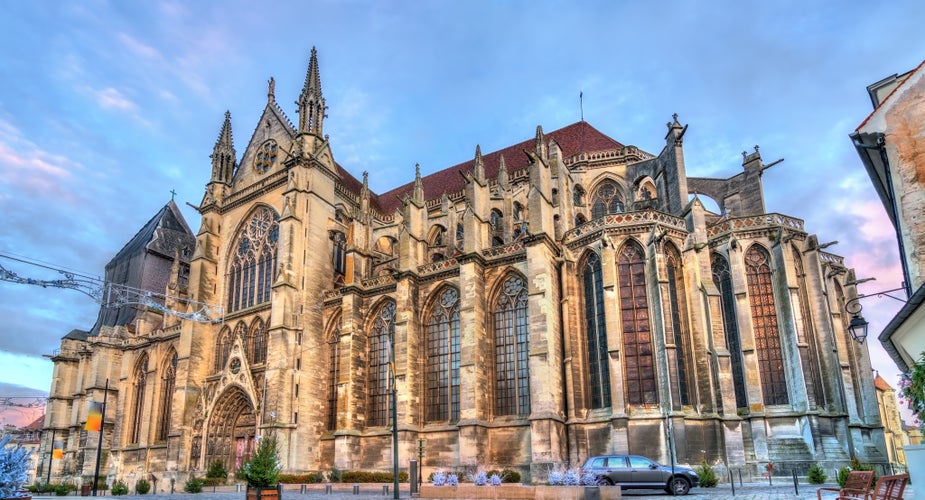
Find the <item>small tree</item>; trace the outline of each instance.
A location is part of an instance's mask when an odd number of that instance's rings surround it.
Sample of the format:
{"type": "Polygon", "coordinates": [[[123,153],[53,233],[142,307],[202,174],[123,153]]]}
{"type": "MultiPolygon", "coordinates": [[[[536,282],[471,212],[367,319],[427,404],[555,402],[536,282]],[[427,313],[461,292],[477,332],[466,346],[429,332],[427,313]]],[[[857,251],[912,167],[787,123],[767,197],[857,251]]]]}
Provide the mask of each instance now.
{"type": "Polygon", "coordinates": [[[280,468],[278,457],[277,442],[275,436],[268,435],[260,439],[258,447],[254,455],[242,466],[241,473],[249,488],[262,488],[275,487],[278,483],[280,468]]]}
{"type": "Polygon", "coordinates": [[[203,489],[204,481],[191,475],[184,485],[184,491],[188,493],[201,493],[203,489]]]}
{"type": "Polygon", "coordinates": [[[815,464],[810,467],[808,474],[808,482],[811,484],[822,484],[826,482],[827,476],[823,468],[819,464],[815,464]]]}
{"type": "Polygon", "coordinates": [[[27,479],[27,471],[28,463],[31,452],[27,449],[18,444],[15,446],[7,446],[12,437],[8,434],[0,437],[0,498],[10,498],[24,496],[20,491],[27,479]]]}
{"type": "Polygon", "coordinates": [[[137,481],[135,485],[135,492],[140,495],[147,494],[151,488],[151,484],[147,480],[142,478],[137,481]]]}
{"type": "Polygon", "coordinates": [[[718,479],[712,466],[704,460],[701,461],[701,465],[697,467],[696,472],[699,478],[699,483],[701,487],[709,488],[714,487],[718,484],[718,479]]]}
{"type": "Polygon", "coordinates": [[[220,459],[212,461],[206,474],[207,483],[210,485],[224,484],[227,478],[227,470],[224,464],[220,459]]]}
{"type": "Polygon", "coordinates": [[[120,480],[115,482],[110,493],[114,496],[120,496],[128,494],[129,490],[126,484],[120,480]]]}

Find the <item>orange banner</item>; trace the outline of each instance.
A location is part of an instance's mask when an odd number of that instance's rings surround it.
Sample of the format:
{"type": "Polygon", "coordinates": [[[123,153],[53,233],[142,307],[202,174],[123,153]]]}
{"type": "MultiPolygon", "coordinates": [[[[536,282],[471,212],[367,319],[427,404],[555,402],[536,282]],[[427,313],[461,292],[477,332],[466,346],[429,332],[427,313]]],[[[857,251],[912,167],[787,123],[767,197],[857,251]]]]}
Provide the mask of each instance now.
{"type": "Polygon", "coordinates": [[[84,429],[88,431],[100,431],[102,424],[102,403],[93,402],[90,407],[84,429]]]}

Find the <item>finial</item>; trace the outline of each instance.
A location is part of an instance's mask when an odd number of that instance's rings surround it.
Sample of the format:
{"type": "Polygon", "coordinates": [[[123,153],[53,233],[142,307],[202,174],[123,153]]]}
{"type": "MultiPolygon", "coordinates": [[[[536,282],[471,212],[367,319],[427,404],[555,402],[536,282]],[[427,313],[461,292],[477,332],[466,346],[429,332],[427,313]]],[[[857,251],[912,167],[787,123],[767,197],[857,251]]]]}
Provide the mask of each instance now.
{"type": "Polygon", "coordinates": [[[678,120],[678,115],[677,113],[673,113],[672,116],[674,121],[677,122],[678,120]]]}
{"type": "Polygon", "coordinates": [[[743,150],[741,154],[742,154],[743,158],[743,160],[746,159],[747,155],[747,152],[743,150]]]}
{"type": "Polygon", "coordinates": [[[268,81],[268,100],[271,101],[275,100],[275,81],[274,77],[271,76],[269,80],[268,81]]]}
{"type": "Polygon", "coordinates": [[[420,174],[420,167],[419,163],[416,163],[415,166],[415,175],[416,179],[420,179],[421,175],[420,174]]]}
{"type": "Polygon", "coordinates": [[[759,151],[759,146],[757,145],[755,145],[754,148],[755,153],[758,153],[759,151]]]}
{"type": "Polygon", "coordinates": [[[363,184],[364,188],[367,188],[368,186],[368,171],[363,171],[362,175],[363,177],[363,184]]]}
{"type": "Polygon", "coordinates": [[[177,194],[175,190],[173,189],[171,189],[170,192],[172,196],[171,197],[171,201],[174,201],[175,197],[176,193],[177,194]]]}

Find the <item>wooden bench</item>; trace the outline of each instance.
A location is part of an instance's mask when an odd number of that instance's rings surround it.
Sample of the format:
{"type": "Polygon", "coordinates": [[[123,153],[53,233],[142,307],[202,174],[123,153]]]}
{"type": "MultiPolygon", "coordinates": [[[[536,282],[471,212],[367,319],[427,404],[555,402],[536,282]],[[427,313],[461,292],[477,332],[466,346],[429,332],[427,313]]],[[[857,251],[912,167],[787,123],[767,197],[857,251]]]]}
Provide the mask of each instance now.
{"type": "Polygon", "coordinates": [[[844,488],[826,487],[817,489],[817,496],[818,500],[822,500],[822,491],[828,491],[836,492],[840,497],[851,496],[858,496],[863,498],[870,490],[874,475],[874,471],[852,471],[848,474],[844,488]]]}
{"type": "Polygon", "coordinates": [[[899,500],[903,498],[903,492],[909,480],[909,474],[900,474],[898,475],[883,476],[879,478],[873,491],[862,495],[856,495],[840,496],[838,500],[899,500]]]}

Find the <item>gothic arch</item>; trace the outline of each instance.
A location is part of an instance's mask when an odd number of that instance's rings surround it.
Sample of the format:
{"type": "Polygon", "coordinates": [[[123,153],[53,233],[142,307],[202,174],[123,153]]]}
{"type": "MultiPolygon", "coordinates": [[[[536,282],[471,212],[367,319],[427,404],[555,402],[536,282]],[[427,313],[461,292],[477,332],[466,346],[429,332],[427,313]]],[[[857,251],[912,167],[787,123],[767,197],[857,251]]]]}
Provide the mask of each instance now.
{"type": "Polygon", "coordinates": [[[635,239],[629,238],[621,246],[617,253],[617,283],[621,325],[623,333],[623,366],[626,391],[625,390],[626,403],[630,405],[647,405],[659,403],[657,385],[652,325],[649,315],[648,278],[646,271],[646,256],[644,247],[635,239]]]}
{"type": "Polygon", "coordinates": [[[608,345],[608,335],[605,314],[605,303],[603,285],[603,264],[599,255],[590,249],[586,249],[578,260],[578,279],[581,291],[580,302],[583,312],[584,324],[582,330],[584,335],[579,342],[583,369],[583,378],[588,381],[583,385],[588,394],[584,399],[585,408],[596,409],[612,407],[612,396],[610,380],[610,359],[608,345]]]}
{"type": "Polygon", "coordinates": [[[503,274],[494,284],[488,309],[489,327],[492,338],[492,370],[493,416],[511,415],[523,418],[530,414],[531,408],[529,361],[529,311],[528,300],[529,282],[519,273],[512,270],[503,274]]]}
{"type": "Polygon", "coordinates": [[[789,404],[789,392],[784,367],[783,351],[773,290],[771,253],[763,246],[755,242],[745,252],[745,263],[748,298],[755,342],[764,405],[782,405],[789,404]]]}
{"type": "Polygon", "coordinates": [[[173,407],[172,405],[173,395],[176,385],[178,357],[176,350],[171,346],[160,364],[161,382],[160,393],[158,397],[158,416],[155,440],[160,442],[167,439],[170,429],[170,420],[173,407]]]}
{"type": "Polygon", "coordinates": [[[246,349],[249,361],[253,364],[262,364],[266,362],[267,356],[269,333],[264,320],[258,316],[252,322],[247,335],[247,344],[246,349]]]}
{"type": "Polygon", "coordinates": [[[233,342],[233,339],[230,327],[226,325],[222,327],[222,328],[216,338],[214,354],[214,372],[220,372],[225,366],[227,364],[233,342]]]}
{"type": "Polygon", "coordinates": [[[329,431],[336,431],[338,414],[337,407],[338,395],[337,391],[341,369],[340,363],[341,353],[340,333],[342,326],[342,316],[339,311],[328,321],[325,330],[325,341],[327,352],[328,367],[327,380],[327,400],[328,406],[325,415],[325,428],[329,431]]]}
{"type": "Polygon", "coordinates": [[[204,444],[204,464],[210,464],[216,460],[221,461],[229,471],[237,471],[254,450],[255,437],[257,432],[257,419],[254,401],[245,389],[236,383],[227,386],[215,399],[208,412],[207,433],[204,444]]]}
{"type": "Polygon", "coordinates": [[[633,185],[635,186],[633,200],[636,201],[644,201],[659,198],[656,184],[649,175],[638,178],[633,185]]]}
{"type": "Polygon", "coordinates": [[[395,353],[390,353],[397,313],[396,301],[388,297],[383,297],[370,309],[370,313],[366,321],[367,342],[366,349],[367,359],[366,416],[366,425],[371,428],[388,425],[388,395],[389,377],[388,368],[391,357],[395,353]]]}
{"type": "Polygon", "coordinates": [[[423,398],[424,422],[451,422],[459,419],[460,399],[459,371],[460,365],[460,297],[458,289],[454,286],[445,284],[436,289],[428,298],[422,320],[424,331],[424,360],[423,373],[424,377],[423,398]]]}
{"type": "Polygon", "coordinates": [[[140,443],[142,439],[142,425],[145,420],[144,415],[144,410],[146,397],[147,379],[147,373],[149,369],[149,357],[147,353],[142,353],[134,365],[132,373],[132,392],[129,434],[130,438],[128,443],[140,443]]]}
{"type": "Polygon", "coordinates": [[[226,250],[226,265],[227,281],[225,302],[227,312],[232,312],[267,303],[270,299],[270,291],[277,274],[279,231],[279,214],[267,204],[257,204],[243,219],[235,230],[232,242],[226,250]]]}

